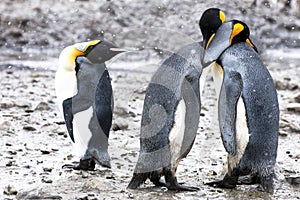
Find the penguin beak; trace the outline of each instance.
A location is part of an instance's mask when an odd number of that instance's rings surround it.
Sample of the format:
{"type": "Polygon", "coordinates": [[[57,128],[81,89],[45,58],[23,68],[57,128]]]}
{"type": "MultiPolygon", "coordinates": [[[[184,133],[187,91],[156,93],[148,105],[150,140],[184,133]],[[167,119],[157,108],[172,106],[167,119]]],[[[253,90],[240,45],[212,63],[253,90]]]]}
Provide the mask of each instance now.
{"type": "Polygon", "coordinates": [[[215,34],[211,36],[207,43],[205,53],[202,62],[203,66],[205,67],[209,65],[213,62],[217,60],[219,57],[232,43],[233,38],[239,34],[240,32],[244,30],[244,26],[243,25],[239,23],[235,23],[230,21],[225,23],[221,25],[215,34]]]}
{"type": "Polygon", "coordinates": [[[113,48],[115,47],[108,49],[112,52],[117,52],[115,53],[120,52],[118,53],[133,51],[129,49],[117,48],[113,48]]]}
{"type": "Polygon", "coordinates": [[[85,53],[87,53],[86,57],[93,63],[103,63],[109,60],[118,54],[121,53],[130,51],[129,49],[125,49],[116,47],[115,45],[106,41],[102,41],[98,43],[89,51],[85,53]]]}
{"type": "Polygon", "coordinates": [[[250,39],[248,38],[246,41],[246,43],[250,45],[257,53],[258,51],[256,47],[250,39]]]}

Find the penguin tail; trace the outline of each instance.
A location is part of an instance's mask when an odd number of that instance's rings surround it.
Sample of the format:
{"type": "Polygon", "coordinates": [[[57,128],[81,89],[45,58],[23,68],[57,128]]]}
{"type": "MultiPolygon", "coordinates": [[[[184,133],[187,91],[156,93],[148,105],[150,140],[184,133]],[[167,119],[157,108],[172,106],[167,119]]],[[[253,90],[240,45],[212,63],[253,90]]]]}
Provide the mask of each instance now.
{"type": "Polygon", "coordinates": [[[144,183],[149,176],[149,173],[135,173],[134,172],[133,177],[127,187],[129,189],[135,189],[139,187],[140,185],[144,183]]]}

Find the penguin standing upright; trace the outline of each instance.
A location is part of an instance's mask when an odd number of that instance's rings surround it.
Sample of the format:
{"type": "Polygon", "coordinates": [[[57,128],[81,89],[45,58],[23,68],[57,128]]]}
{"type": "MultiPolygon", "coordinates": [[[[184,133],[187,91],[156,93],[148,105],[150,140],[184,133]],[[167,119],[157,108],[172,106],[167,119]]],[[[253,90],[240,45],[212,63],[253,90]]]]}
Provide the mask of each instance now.
{"type": "Polygon", "coordinates": [[[96,162],[105,167],[110,168],[110,157],[108,153],[108,139],[112,121],[113,105],[113,96],[110,78],[105,63],[114,56],[125,51],[115,48],[115,46],[105,41],[93,40],[95,41],[79,43],[66,47],[61,53],[59,59],[59,66],[56,73],[55,81],[55,85],[59,108],[64,118],[69,135],[74,145],[76,154],[81,158],[78,166],[71,166],[75,169],[94,170],[96,162]]]}
{"type": "Polygon", "coordinates": [[[171,56],[166,60],[163,63],[154,74],[148,87],[145,96],[141,124],[140,147],[140,152],[136,167],[131,181],[127,187],[131,189],[135,189],[149,178],[156,186],[165,186],[159,179],[164,175],[167,188],[171,190],[196,190],[196,188],[178,184],[175,174],[179,161],[187,155],[193,144],[198,127],[200,112],[199,80],[202,69],[200,58],[200,54],[202,49],[198,42],[187,46],[171,56]]]}
{"type": "MultiPolygon", "coordinates": [[[[199,80],[202,69],[200,56],[203,53],[202,42],[187,45],[166,59],[153,76],[146,92],[143,109],[141,124],[140,147],[140,152],[133,176],[128,186],[129,189],[135,189],[145,182],[147,178],[157,186],[165,186],[170,190],[182,190],[193,191],[199,188],[181,185],[177,182],[176,173],[177,167],[181,159],[187,156],[193,145],[197,132],[200,114],[200,99],[199,80]],[[165,183],[160,181],[161,176],[165,176],[165,183]]],[[[220,27],[223,21],[223,15],[220,15],[220,9],[212,9],[211,15],[205,15],[215,20],[220,27]]]]}
{"type": "Polygon", "coordinates": [[[274,189],[273,179],[275,175],[274,168],[276,162],[278,141],[279,117],[279,110],[277,94],[272,78],[268,70],[259,57],[253,44],[249,38],[250,31],[246,24],[240,21],[234,20],[222,24],[207,47],[203,59],[203,65],[206,66],[212,62],[216,61],[214,79],[221,79],[221,84],[217,93],[219,95],[218,102],[218,109],[219,125],[223,144],[228,154],[228,171],[223,180],[207,183],[210,185],[227,188],[234,188],[238,181],[238,177],[244,175],[251,175],[253,182],[260,182],[260,183],[265,192],[273,193],[274,189]]]}

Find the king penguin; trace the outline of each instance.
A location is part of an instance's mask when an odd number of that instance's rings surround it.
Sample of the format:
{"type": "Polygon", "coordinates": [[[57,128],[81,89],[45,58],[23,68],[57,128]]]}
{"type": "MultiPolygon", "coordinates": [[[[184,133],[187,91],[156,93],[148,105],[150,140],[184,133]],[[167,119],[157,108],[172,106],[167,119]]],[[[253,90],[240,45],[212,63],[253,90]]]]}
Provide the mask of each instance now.
{"type": "MultiPolygon", "coordinates": [[[[199,79],[202,72],[201,57],[203,53],[202,42],[196,42],[185,46],[165,60],[152,77],[147,89],[144,101],[141,124],[140,141],[140,150],[138,160],[131,180],[128,186],[129,189],[136,189],[148,179],[157,186],[165,186],[170,190],[177,190],[194,191],[199,188],[179,184],[177,180],[176,173],[180,160],[187,156],[191,149],[195,139],[198,128],[200,113],[200,100],[199,79]],[[165,183],[160,180],[163,175],[165,179],[165,183]]],[[[206,16],[216,20],[216,24],[220,25],[222,21],[219,9],[213,9],[206,16]]]]}
{"type": "Polygon", "coordinates": [[[61,53],[59,57],[59,64],[55,78],[55,85],[59,109],[65,121],[68,133],[74,145],[75,154],[81,158],[78,166],[70,166],[74,169],[94,170],[96,163],[106,167],[110,168],[110,157],[108,153],[108,144],[109,132],[112,124],[113,104],[113,95],[110,77],[107,69],[105,63],[119,53],[124,52],[124,50],[119,49],[109,42],[97,40],[79,43],[66,47],[61,53]]]}
{"type": "Polygon", "coordinates": [[[232,20],[221,25],[214,36],[207,45],[202,62],[204,67],[214,62],[214,80],[221,85],[215,87],[218,97],[218,116],[219,126],[224,147],[228,153],[228,171],[222,180],[208,183],[210,185],[226,188],[234,188],[237,184],[239,176],[250,175],[252,179],[253,183],[260,183],[264,191],[274,193],[274,183],[273,179],[275,175],[274,168],[276,162],[278,142],[279,118],[279,108],[277,94],[272,78],[268,70],[260,58],[255,47],[249,38],[250,32],[248,27],[245,23],[236,20],[232,20]]]}

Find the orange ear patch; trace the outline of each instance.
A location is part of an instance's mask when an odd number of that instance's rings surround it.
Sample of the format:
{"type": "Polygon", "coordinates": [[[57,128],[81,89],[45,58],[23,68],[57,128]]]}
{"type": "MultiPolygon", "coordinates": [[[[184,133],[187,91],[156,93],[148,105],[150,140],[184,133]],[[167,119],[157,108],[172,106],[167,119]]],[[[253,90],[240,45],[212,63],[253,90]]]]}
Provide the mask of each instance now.
{"type": "Polygon", "coordinates": [[[235,23],[230,37],[230,44],[232,44],[232,41],[234,37],[244,30],[244,26],[240,23],[236,23],[236,25],[235,23]]]}

